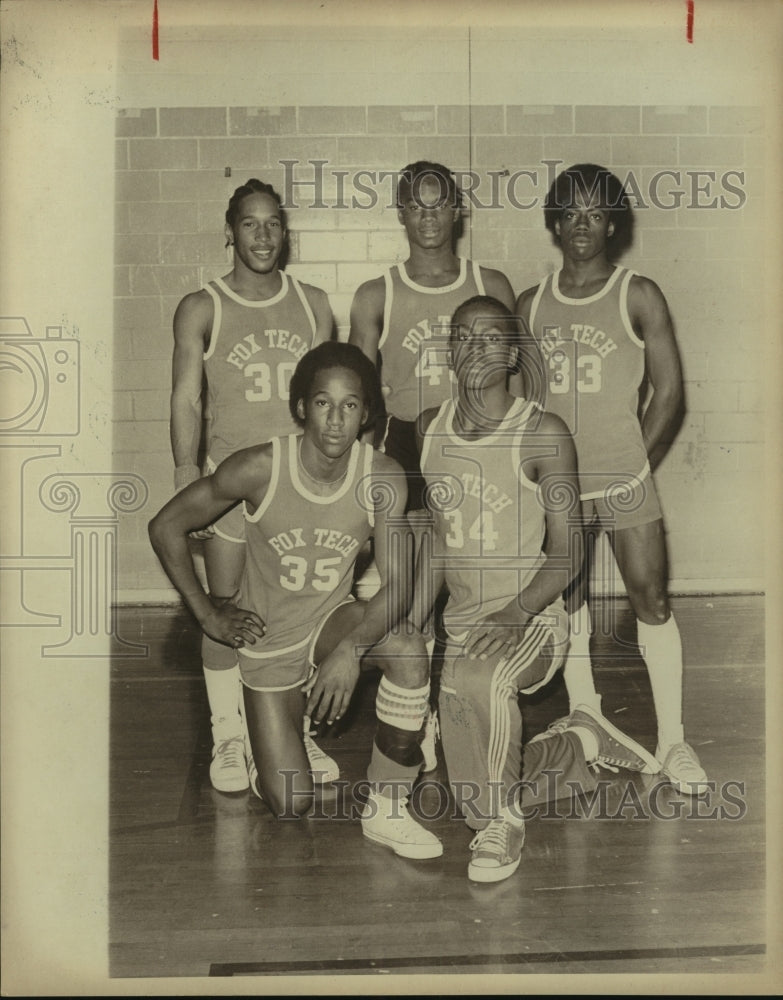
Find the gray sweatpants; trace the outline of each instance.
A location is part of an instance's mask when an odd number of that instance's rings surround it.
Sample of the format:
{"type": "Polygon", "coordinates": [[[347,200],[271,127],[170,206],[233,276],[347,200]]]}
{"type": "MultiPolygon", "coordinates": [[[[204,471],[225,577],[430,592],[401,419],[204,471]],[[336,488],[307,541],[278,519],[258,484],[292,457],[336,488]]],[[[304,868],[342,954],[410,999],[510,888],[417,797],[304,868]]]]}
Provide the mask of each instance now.
{"type": "Polygon", "coordinates": [[[549,679],[562,661],[560,653],[552,654],[551,630],[548,635],[526,629],[526,638],[513,656],[495,656],[483,661],[464,655],[459,644],[447,644],[440,684],[439,707],[442,744],[452,790],[468,825],[477,830],[486,826],[502,806],[513,803],[515,811],[572,795],[574,790],[566,782],[577,782],[586,793],[596,787],[596,780],[586,763],[581,742],[573,731],[551,736],[522,748],[522,719],[517,694],[535,690],[549,679]]]}

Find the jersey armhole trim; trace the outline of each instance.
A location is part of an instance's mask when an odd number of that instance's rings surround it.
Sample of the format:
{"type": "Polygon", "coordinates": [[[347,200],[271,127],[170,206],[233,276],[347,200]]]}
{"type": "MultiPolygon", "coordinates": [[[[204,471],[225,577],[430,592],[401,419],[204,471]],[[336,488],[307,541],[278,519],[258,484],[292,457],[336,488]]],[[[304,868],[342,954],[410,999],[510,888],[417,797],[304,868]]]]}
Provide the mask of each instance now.
{"type": "Polygon", "coordinates": [[[475,261],[471,261],[473,275],[474,281],[477,287],[479,294],[483,296],[486,296],[485,286],[482,278],[480,265],[475,261]]]}
{"type": "MultiPolygon", "coordinates": [[[[388,336],[393,296],[393,287],[392,274],[391,270],[387,270],[384,274],[385,292],[385,296],[381,334],[378,343],[378,350],[382,347],[388,336]]],[[[395,265],[398,269],[401,265],[395,265]]]]}
{"type": "Polygon", "coordinates": [[[222,303],[219,295],[215,288],[210,284],[206,284],[203,289],[208,292],[213,302],[213,315],[209,345],[206,351],[203,352],[203,361],[208,360],[215,352],[222,321],[222,303]]]}
{"type": "Polygon", "coordinates": [[[423,470],[429,455],[433,433],[437,426],[441,421],[443,415],[447,408],[451,404],[451,400],[445,400],[442,404],[433,418],[423,436],[420,458],[420,468],[423,470]]]}
{"type": "Polygon", "coordinates": [[[547,283],[550,277],[545,277],[540,283],[537,289],[532,302],[528,323],[531,334],[535,337],[535,331],[534,327],[537,311],[547,283]]]}
{"type": "Polygon", "coordinates": [[[375,528],[375,507],[373,499],[374,490],[373,489],[374,482],[373,477],[373,461],[374,449],[371,445],[364,444],[365,450],[363,467],[362,480],[365,484],[365,494],[363,500],[366,507],[368,522],[371,528],[375,528]]]}
{"type": "Polygon", "coordinates": [[[645,350],[645,342],[636,335],[631,322],[628,310],[628,293],[631,279],[636,276],[636,272],[628,269],[622,280],[620,288],[619,300],[621,319],[626,332],[631,341],[643,350],[645,350]]]}
{"type": "Polygon", "coordinates": [[[272,470],[269,483],[266,494],[259,505],[253,513],[250,515],[245,507],[245,517],[247,521],[257,523],[266,511],[274,497],[278,485],[279,479],[281,459],[280,448],[282,442],[280,438],[273,438],[270,442],[272,446],[272,470]]]}
{"type": "Polygon", "coordinates": [[[303,288],[299,280],[292,275],[288,277],[291,284],[292,284],[300,300],[310,323],[311,329],[311,334],[310,347],[312,347],[315,338],[317,323],[312,308],[303,288]]]}
{"type": "Polygon", "coordinates": [[[531,400],[525,415],[525,421],[518,434],[514,437],[511,452],[511,458],[512,464],[519,463],[515,470],[517,474],[519,481],[523,487],[537,494],[539,493],[539,484],[530,479],[525,473],[521,456],[522,445],[527,426],[531,418],[536,410],[542,411],[541,406],[535,401],[531,400]]]}

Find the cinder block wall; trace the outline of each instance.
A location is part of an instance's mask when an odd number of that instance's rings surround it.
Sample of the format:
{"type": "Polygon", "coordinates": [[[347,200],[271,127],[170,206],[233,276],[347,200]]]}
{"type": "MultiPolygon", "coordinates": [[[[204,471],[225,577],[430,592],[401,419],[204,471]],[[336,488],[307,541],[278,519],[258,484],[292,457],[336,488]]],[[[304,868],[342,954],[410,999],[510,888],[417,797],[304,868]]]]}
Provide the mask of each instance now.
{"type": "MultiPolygon", "coordinates": [[[[457,251],[505,272],[519,293],[559,263],[559,255],[545,230],[540,206],[548,184],[548,162],[600,161],[625,177],[630,171],[644,203],[637,208],[635,241],[622,262],[657,280],[669,301],[683,358],[688,410],[681,432],[657,475],[668,528],[673,589],[682,592],[758,589],[762,575],[763,412],[761,358],[754,349],[762,326],[761,202],[763,197],[764,121],[758,108],[708,105],[478,103],[443,85],[423,87],[420,93],[452,94],[451,103],[384,104],[382,82],[372,77],[365,89],[377,102],[358,103],[345,93],[344,104],[319,105],[315,83],[306,87],[306,103],[188,107],[179,105],[123,107],[117,116],[114,468],[138,473],[149,483],[150,501],[145,510],[122,519],[119,599],[153,600],[173,594],[148,545],[145,521],[170,496],[172,476],[168,431],[172,315],[181,296],[229,269],[223,238],[223,215],[230,193],[251,175],[270,181],[291,200],[289,271],[328,291],[342,338],[347,336],[350,301],[358,284],[405,256],[405,243],[391,201],[392,182],[375,182],[379,203],[365,208],[312,208],[317,193],[328,206],[355,195],[362,206],[372,200],[353,185],[356,171],[393,171],[417,157],[438,160],[478,177],[475,195],[482,206],[491,201],[492,173],[497,177],[498,207],[469,206],[457,251]],[[670,207],[655,207],[648,194],[656,182],[659,201],[670,207]],[[522,169],[534,176],[520,175],[509,191],[510,177],[522,169]]],[[[499,88],[473,75],[479,99],[499,88]]],[[[338,65],[331,67],[329,96],[341,91],[338,65]]],[[[290,71],[269,88],[277,101],[290,71]]],[[[153,87],[136,83],[127,92],[149,96],[153,87]]],[[[185,88],[182,80],[168,90],[180,99],[185,88]]],[[[541,81],[531,92],[538,101],[545,89],[541,81]]]]}

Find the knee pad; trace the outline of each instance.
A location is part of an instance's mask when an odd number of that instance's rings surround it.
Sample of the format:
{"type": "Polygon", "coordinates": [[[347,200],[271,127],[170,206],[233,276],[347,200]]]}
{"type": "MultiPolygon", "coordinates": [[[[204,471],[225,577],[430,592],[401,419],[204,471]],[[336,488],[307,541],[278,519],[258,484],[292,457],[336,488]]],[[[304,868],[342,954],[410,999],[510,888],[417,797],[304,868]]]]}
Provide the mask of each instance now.
{"type": "Polygon", "coordinates": [[[403,766],[414,766],[421,763],[423,756],[420,745],[419,733],[401,729],[379,721],[377,729],[375,742],[378,750],[392,761],[403,766]]]}

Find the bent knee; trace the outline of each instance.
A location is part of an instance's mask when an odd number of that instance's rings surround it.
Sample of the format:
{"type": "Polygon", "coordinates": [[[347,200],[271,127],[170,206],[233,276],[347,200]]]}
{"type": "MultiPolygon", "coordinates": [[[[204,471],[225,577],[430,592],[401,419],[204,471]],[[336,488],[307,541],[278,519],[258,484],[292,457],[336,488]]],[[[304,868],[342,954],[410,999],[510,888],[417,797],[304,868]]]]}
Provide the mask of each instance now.
{"type": "Polygon", "coordinates": [[[278,819],[301,819],[311,812],[314,804],[314,792],[312,779],[309,774],[297,771],[284,775],[284,782],[271,784],[259,780],[261,797],[272,813],[278,819]]]}
{"type": "Polygon", "coordinates": [[[668,595],[664,588],[652,585],[629,588],[628,595],[636,617],[647,624],[664,624],[668,619],[671,612],[668,595]]]}
{"type": "Polygon", "coordinates": [[[420,633],[408,634],[401,633],[396,635],[389,634],[381,644],[372,651],[373,659],[392,683],[404,688],[420,688],[428,682],[430,671],[430,661],[424,640],[420,633]]]}

